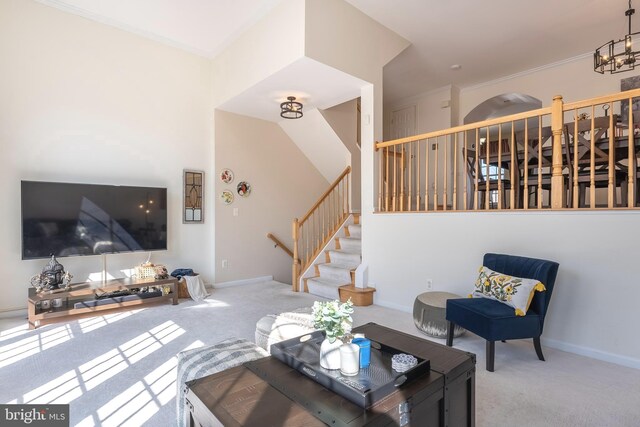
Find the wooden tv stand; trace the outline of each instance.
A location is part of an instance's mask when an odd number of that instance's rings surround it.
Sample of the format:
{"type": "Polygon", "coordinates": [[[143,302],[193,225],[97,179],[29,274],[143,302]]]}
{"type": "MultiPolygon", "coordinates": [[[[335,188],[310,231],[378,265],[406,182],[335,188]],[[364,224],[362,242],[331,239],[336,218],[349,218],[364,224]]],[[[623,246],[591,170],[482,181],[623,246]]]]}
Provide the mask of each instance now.
{"type": "Polygon", "coordinates": [[[69,320],[74,317],[95,315],[94,313],[104,311],[115,311],[130,310],[143,305],[149,305],[171,300],[173,305],[178,304],[177,279],[173,277],[165,279],[156,279],[152,278],[142,279],[129,278],[109,280],[105,282],[89,282],[72,284],[68,290],[44,291],[38,294],[34,288],[29,288],[28,301],[28,316],[29,328],[33,329],[45,324],[69,320]],[[133,288],[152,287],[166,287],[170,287],[170,292],[161,296],[113,303],[92,307],[74,308],[75,303],[94,299],[100,294],[133,288]],[[62,307],[53,307],[53,299],[62,298],[62,307]],[[50,300],[50,308],[42,309],[42,300],[50,300]]]}

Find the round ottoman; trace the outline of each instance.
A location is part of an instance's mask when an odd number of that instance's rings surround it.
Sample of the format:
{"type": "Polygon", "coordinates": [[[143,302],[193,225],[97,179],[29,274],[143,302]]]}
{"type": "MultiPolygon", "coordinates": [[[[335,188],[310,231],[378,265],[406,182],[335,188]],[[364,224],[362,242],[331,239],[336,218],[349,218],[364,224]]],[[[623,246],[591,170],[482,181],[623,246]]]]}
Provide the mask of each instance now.
{"type": "MultiPolygon", "coordinates": [[[[446,307],[446,301],[449,299],[461,298],[461,296],[446,292],[426,292],[419,295],[414,302],[413,313],[414,322],[416,327],[427,335],[438,338],[446,338],[447,334],[446,307]]],[[[454,328],[454,337],[459,337],[466,330],[456,325],[454,328]]]]}

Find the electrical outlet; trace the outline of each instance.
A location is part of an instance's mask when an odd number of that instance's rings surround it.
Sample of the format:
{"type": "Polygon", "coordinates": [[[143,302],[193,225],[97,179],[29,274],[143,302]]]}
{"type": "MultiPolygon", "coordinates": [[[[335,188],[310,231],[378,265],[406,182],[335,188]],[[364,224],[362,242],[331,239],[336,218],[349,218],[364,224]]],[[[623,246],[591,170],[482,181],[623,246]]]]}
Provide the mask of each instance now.
{"type": "Polygon", "coordinates": [[[222,260],[221,264],[222,268],[228,268],[229,264],[228,265],[228,260],[224,259],[226,260],[222,260]]]}
{"type": "Polygon", "coordinates": [[[426,283],[426,286],[427,290],[432,290],[433,288],[433,283],[432,279],[428,279],[426,283]]]}
{"type": "Polygon", "coordinates": [[[239,209],[237,208],[233,208],[233,216],[235,217],[239,216],[239,209]]]}

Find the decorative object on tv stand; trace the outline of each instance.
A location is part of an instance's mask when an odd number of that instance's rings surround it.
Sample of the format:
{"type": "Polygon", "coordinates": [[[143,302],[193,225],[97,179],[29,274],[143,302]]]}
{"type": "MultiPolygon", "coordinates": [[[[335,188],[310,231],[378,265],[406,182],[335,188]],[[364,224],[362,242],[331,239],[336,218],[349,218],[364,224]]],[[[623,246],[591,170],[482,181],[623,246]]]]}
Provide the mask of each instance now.
{"type": "Polygon", "coordinates": [[[287,97],[287,101],[280,104],[281,111],[280,114],[281,117],[287,119],[300,119],[303,115],[302,109],[303,107],[302,103],[296,101],[296,98],[292,96],[287,97]]]}
{"type": "Polygon", "coordinates": [[[252,187],[251,186],[247,181],[241,181],[237,186],[237,192],[240,196],[244,197],[248,197],[250,195],[252,187]]]}
{"type": "Polygon", "coordinates": [[[70,285],[71,280],[73,277],[70,272],[65,272],[63,265],[56,260],[55,255],[51,255],[51,258],[49,262],[43,269],[41,273],[33,276],[30,280],[31,285],[36,288],[37,293],[47,290],[50,291],[60,289],[62,284],[62,289],[68,289],[70,285]]]}
{"type": "Polygon", "coordinates": [[[606,72],[613,74],[633,70],[638,59],[640,59],[640,50],[633,50],[633,37],[637,35],[640,39],[640,32],[632,33],[631,24],[632,16],[635,12],[631,5],[631,0],[629,0],[629,6],[624,15],[628,17],[628,33],[624,38],[617,41],[612,40],[597,48],[594,54],[594,71],[603,74],[606,72]]]}
{"type": "Polygon", "coordinates": [[[221,201],[226,205],[233,203],[234,199],[234,195],[232,191],[227,189],[226,189],[221,192],[220,196],[219,196],[221,201]]]}
{"type": "Polygon", "coordinates": [[[226,184],[230,184],[234,180],[234,176],[233,172],[229,169],[228,168],[224,168],[221,172],[220,174],[220,178],[222,182],[226,184]]]}
{"type": "Polygon", "coordinates": [[[204,223],[204,171],[188,170],[185,169],[183,179],[184,186],[183,203],[183,223],[187,224],[204,223]]]}
{"type": "Polygon", "coordinates": [[[135,274],[136,278],[140,279],[153,278],[157,280],[169,278],[168,269],[162,264],[154,264],[150,262],[149,257],[145,262],[135,267],[135,274]]]}
{"type": "Polygon", "coordinates": [[[320,366],[326,369],[340,369],[340,353],[339,349],[343,342],[342,340],[344,336],[350,333],[353,320],[351,316],[353,312],[353,304],[350,299],[346,302],[341,304],[338,300],[323,302],[314,301],[313,308],[313,313],[314,327],[325,332],[325,338],[321,345],[320,352],[320,366]]]}

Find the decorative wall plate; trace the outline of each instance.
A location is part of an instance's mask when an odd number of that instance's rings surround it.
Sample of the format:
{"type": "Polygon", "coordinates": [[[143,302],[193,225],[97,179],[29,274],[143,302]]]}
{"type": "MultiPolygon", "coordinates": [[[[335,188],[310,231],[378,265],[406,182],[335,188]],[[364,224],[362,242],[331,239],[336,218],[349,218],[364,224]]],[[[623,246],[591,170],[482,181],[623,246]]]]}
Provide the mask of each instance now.
{"type": "Polygon", "coordinates": [[[232,191],[226,189],[221,192],[220,197],[221,201],[226,205],[227,205],[231,204],[234,200],[234,195],[232,191]]]}
{"type": "Polygon", "coordinates": [[[229,169],[226,168],[221,171],[220,176],[221,181],[227,184],[233,182],[234,176],[233,172],[229,169]]]}
{"type": "Polygon", "coordinates": [[[244,197],[248,197],[250,195],[251,191],[251,186],[248,182],[244,181],[242,181],[238,183],[237,188],[237,192],[240,196],[244,197]]]}

